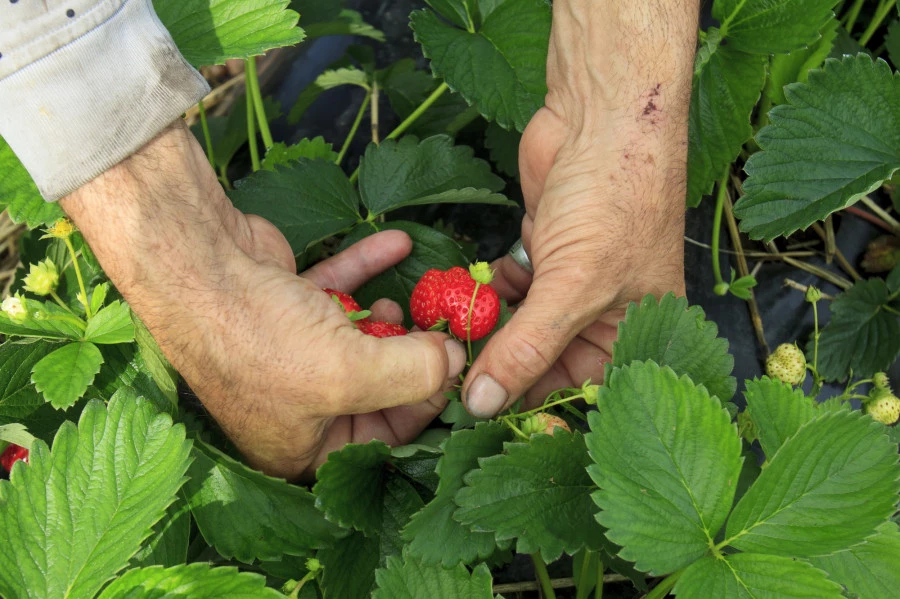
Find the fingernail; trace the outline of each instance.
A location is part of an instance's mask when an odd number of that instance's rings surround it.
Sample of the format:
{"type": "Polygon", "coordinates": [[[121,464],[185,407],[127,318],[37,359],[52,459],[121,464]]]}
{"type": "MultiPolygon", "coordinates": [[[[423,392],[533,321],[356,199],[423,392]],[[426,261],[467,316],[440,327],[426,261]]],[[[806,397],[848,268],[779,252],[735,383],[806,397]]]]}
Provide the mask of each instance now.
{"type": "Polygon", "coordinates": [[[500,384],[487,374],[480,374],[469,388],[466,397],[466,407],[472,415],[481,418],[490,418],[497,414],[504,406],[508,398],[508,393],[500,384]]]}
{"type": "Polygon", "coordinates": [[[467,355],[464,346],[460,343],[452,339],[446,339],[445,346],[449,360],[449,367],[448,378],[451,379],[458,377],[462,372],[466,364],[467,355]]]}

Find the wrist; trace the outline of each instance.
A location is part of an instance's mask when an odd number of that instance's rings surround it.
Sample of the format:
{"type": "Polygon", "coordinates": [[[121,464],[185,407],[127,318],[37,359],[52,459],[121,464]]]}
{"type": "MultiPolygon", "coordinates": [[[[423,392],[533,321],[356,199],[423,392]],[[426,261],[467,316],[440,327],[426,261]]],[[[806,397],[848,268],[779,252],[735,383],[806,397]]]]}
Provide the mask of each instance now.
{"type": "Polygon", "coordinates": [[[546,104],[574,130],[586,129],[596,131],[607,128],[611,121],[638,124],[651,120],[662,129],[669,119],[680,120],[686,117],[691,88],[699,9],[699,0],[652,0],[624,3],[613,0],[560,0],[553,5],[553,23],[548,60],[548,94],[546,104]]]}

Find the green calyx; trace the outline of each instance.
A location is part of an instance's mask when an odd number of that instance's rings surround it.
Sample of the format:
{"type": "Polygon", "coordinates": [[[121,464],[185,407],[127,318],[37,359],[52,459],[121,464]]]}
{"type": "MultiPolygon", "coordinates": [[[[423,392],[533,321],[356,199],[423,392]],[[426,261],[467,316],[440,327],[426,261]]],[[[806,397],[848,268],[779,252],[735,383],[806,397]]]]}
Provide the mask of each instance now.
{"type": "Polygon", "coordinates": [[[484,284],[489,284],[493,281],[494,275],[494,271],[492,270],[487,262],[477,262],[469,266],[469,272],[471,276],[477,283],[484,284]]]}

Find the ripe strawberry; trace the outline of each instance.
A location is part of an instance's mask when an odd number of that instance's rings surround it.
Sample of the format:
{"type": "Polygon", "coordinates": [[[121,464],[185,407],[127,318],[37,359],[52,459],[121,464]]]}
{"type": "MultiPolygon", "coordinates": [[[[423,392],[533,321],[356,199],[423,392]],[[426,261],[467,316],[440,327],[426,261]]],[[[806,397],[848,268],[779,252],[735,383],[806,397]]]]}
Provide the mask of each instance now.
{"type": "Polygon", "coordinates": [[[370,321],[366,319],[356,322],[357,326],[364,334],[380,338],[406,335],[408,332],[403,325],[378,321],[370,321]]]}
{"type": "Polygon", "coordinates": [[[331,296],[332,300],[341,305],[345,313],[351,321],[356,322],[367,320],[371,313],[369,310],[363,310],[360,306],[349,294],[328,288],[322,289],[331,296]]]}
{"type": "Polygon", "coordinates": [[[19,460],[22,460],[26,463],[28,463],[29,450],[15,444],[9,444],[0,455],[0,466],[8,472],[11,472],[14,463],[19,460]]]}
{"type": "Polygon", "coordinates": [[[571,430],[566,421],[560,417],[543,412],[539,412],[526,419],[522,426],[522,430],[526,435],[543,434],[554,435],[557,427],[571,433],[571,430]]]}
{"type": "Polygon", "coordinates": [[[440,307],[447,273],[436,269],[429,269],[419,280],[413,290],[410,300],[410,310],[413,322],[421,329],[428,330],[438,326],[443,320],[440,307]]]}
{"type": "Polygon", "coordinates": [[[770,355],[766,361],[766,372],[769,377],[776,379],[793,386],[799,385],[805,379],[806,373],[806,360],[802,351],[794,344],[785,343],[778,346],[774,352],[770,355]]]}
{"type": "Polygon", "coordinates": [[[871,399],[865,403],[865,411],[877,421],[889,426],[895,424],[900,418],[900,400],[887,389],[874,389],[870,395],[871,399]]]}
{"type": "Polygon", "coordinates": [[[500,299],[496,292],[490,285],[492,274],[486,263],[478,263],[470,267],[470,272],[464,276],[458,271],[448,273],[447,281],[442,300],[441,309],[444,317],[448,320],[450,331],[460,339],[478,340],[486,336],[494,329],[500,317],[500,299]]]}

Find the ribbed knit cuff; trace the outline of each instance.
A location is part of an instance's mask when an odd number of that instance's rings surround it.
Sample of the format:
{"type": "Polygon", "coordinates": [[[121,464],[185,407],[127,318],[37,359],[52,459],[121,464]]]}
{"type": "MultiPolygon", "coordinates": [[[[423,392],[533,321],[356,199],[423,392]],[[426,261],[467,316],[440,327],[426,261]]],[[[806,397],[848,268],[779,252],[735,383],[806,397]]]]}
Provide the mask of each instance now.
{"type": "Polygon", "coordinates": [[[63,46],[0,80],[0,133],[30,173],[45,199],[54,201],[78,188],[134,153],[207,93],[210,87],[198,72],[184,60],[171,37],[154,12],[151,0],[125,0],[120,8],[98,26],[63,46]]]}

